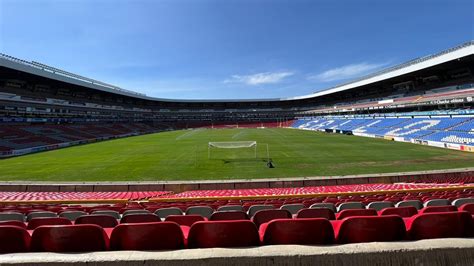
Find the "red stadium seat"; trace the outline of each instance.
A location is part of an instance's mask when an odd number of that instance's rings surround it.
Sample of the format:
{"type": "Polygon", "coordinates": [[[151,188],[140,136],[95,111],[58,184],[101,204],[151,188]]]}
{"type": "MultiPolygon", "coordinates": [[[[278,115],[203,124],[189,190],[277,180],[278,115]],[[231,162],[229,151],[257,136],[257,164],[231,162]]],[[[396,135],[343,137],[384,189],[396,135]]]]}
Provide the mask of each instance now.
{"type": "Polygon", "coordinates": [[[166,217],[165,221],[174,222],[180,225],[185,226],[191,226],[195,223],[199,221],[204,221],[208,220],[200,215],[170,215],[166,217]]]}
{"type": "Polygon", "coordinates": [[[407,206],[405,207],[392,207],[386,208],[380,211],[379,214],[380,215],[382,216],[387,215],[397,215],[401,217],[406,217],[404,218],[410,217],[417,214],[418,212],[418,210],[413,206],[407,206]]]}
{"type": "Polygon", "coordinates": [[[29,234],[26,229],[21,227],[8,225],[0,225],[0,253],[5,254],[3,253],[29,252],[30,241],[31,239],[29,234]]]}
{"type": "Polygon", "coordinates": [[[157,222],[161,222],[161,220],[157,215],[150,213],[142,213],[140,214],[133,214],[125,215],[121,218],[120,223],[142,223],[157,222]]]}
{"type": "Polygon", "coordinates": [[[474,203],[465,203],[467,204],[463,204],[459,209],[459,211],[466,211],[470,213],[472,215],[474,215],[474,203]]]}
{"type": "Polygon", "coordinates": [[[24,222],[13,220],[9,221],[0,221],[0,226],[4,226],[8,225],[13,226],[17,226],[23,228],[27,229],[26,228],[26,224],[24,222]]]}
{"type": "Polygon", "coordinates": [[[313,209],[303,209],[299,211],[298,212],[295,217],[295,218],[299,219],[300,218],[324,218],[330,220],[335,220],[335,216],[334,212],[330,209],[326,208],[315,208],[313,209]]]}
{"type": "Polygon", "coordinates": [[[456,212],[458,207],[450,205],[445,205],[447,206],[429,206],[424,208],[419,211],[420,214],[425,213],[442,212],[456,212]]]}
{"type": "Polygon", "coordinates": [[[75,220],[75,224],[92,224],[97,225],[103,228],[112,228],[118,225],[118,221],[114,217],[109,215],[104,215],[95,214],[91,215],[88,215],[79,217],[75,220]]]}
{"type": "Polygon", "coordinates": [[[312,245],[332,244],[334,241],[334,232],[329,220],[322,218],[301,218],[297,219],[276,219],[261,225],[260,230],[260,236],[262,243],[266,245],[289,244],[312,245]]]}
{"type": "Polygon", "coordinates": [[[249,218],[246,212],[240,211],[217,211],[213,213],[209,219],[210,221],[227,220],[248,220],[249,218]]]}
{"type": "Polygon", "coordinates": [[[27,230],[33,230],[40,226],[47,225],[70,225],[72,224],[70,220],[66,218],[60,217],[40,217],[38,218],[34,218],[29,221],[27,225],[27,230]]]}
{"type": "Polygon", "coordinates": [[[33,231],[31,243],[31,250],[35,252],[80,252],[103,251],[108,250],[108,238],[103,229],[96,225],[59,225],[57,226],[42,226],[37,228],[33,231]]]}
{"type": "Polygon", "coordinates": [[[241,220],[237,221],[211,221],[197,222],[191,226],[188,238],[188,248],[202,248],[225,247],[243,247],[258,246],[260,241],[259,238],[259,234],[257,228],[253,222],[246,220],[241,220]]]}
{"type": "Polygon", "coordinates": [[[378,212],[374,209],[345,209],[347,210],[343,210],[335,215],[337,220],[341,220],[348,217],[357,216],[377,216],[378,212]]]}
{"type": "Polygon", "coordinates": [[[424,239],[458,237],[467,237],[472,236],[473,227],[471,214],[463,211],[459,212],[449,212],[427,213],[415,215],[405,221],[409,237],[414,240],[424,239]]]}
{"type": "Polygon", "coordinates": [[[261,224],[268,222],[274,219],[277,219],[292,218],[292,216],[290,212],[286,210],[276,209],[272,209],[270,210],[261,210],[256,212],[252,218],[252,220],[258,228],[261,224]]]}
{"type": "Polygon", "coordinates": [[[160,222],[158,223],[148,223],[126,224],[121,224],[113,229],[110,240],[110,246],[111,250],[167,250],[180,249],[184,247],[184,239],[182,231],[178,224],[171,222],[160,222]]]}
{"type": "Polygon", "coordinates": [[[343,220],[333,222],[334,230],[336,235],[337,243],[343,244],[348,243],[371,242],[395,241],[404,240],[406,231],[402,217],[395,215],[389,215],[385,216],[357,216],[349,217],[343,220]]]}

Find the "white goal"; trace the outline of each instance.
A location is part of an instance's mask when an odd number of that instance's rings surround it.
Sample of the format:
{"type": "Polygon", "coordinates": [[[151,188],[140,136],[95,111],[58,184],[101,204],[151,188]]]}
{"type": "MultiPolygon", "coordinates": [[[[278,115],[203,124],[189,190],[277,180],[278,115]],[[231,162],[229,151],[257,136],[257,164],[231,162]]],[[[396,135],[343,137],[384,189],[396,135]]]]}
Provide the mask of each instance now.
{"type": "Polygon", "coordinates": [[[208,145],[208,159],[211,159],[212,155],[212,150],[215,149],[253,149],[253,157],[257,159],[257,141],[234,141],[230,142],[209,142],[208,145]]]}

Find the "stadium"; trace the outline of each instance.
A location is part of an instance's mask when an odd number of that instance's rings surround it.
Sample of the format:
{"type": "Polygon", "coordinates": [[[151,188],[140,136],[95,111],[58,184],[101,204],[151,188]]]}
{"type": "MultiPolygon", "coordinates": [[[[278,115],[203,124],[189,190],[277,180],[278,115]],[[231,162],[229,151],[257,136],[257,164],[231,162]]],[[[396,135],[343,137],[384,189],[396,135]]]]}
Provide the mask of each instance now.
{"type": "Polygon", "coordinates": [[[453,47],[385,68],[310,94],[278,98],[230,99],[174,99],[154,97],[35,61],[25,60],[9,54],[0,53],[0,264],[11,265],[155,265],[209,264],[248,265],[368,265],[473,265],[474,256],[474,41],[468,41],[453,47]]]}

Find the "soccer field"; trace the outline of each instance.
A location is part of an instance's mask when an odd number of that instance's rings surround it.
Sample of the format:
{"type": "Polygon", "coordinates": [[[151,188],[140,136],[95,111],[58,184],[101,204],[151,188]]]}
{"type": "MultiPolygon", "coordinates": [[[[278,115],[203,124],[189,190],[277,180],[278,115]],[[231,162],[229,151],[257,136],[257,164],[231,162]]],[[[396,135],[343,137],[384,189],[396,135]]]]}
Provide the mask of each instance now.
{"type": "Polygon", "coordinates": [[[385,140],[289,129],[267,128],[269,129],[204,129],[173,131],[114,140],[29,155],[10,159],[0,160],[0,180],[71,181],[113,181],[219,179],[318,176],[360,174],[469,167],[474,166],[474,154],[406,143],[400,143],[385,140]],[[208,145],[209,141],[257,141],[257,159],[254,159],[254,149],[236,149],[214,150],[208,160],[208,145]],[[274,160],[275,168],[269,169],[266,165],[268,143],[270,157],[274,160]]]}

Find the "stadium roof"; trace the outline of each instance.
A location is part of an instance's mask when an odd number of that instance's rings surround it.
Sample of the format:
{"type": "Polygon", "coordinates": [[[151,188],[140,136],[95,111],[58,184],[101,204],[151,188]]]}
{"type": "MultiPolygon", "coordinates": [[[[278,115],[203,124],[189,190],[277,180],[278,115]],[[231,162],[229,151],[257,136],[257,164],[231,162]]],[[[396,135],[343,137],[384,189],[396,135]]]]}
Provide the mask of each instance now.
{"type": "Polygon", "coordinates": [[[172,102],[267,102],[282,101],[306,99],[330,94],[358,87],[396,77],[458,59],[474,54],[474,39],[455,47],[430,55],[414,59],[409,61],[374,73],[340,85],[316,92],[312,94],[300,96],[284,98],[256,99],[247,99],[225,100],[216,99],[202,100],[170,99],[152,97],[103,82],[88,78],[33,61],[31,62],[0,53],[0,66],[20,71],[47,78],[90,88],[98,90],[146,100],[172,102]]]}

